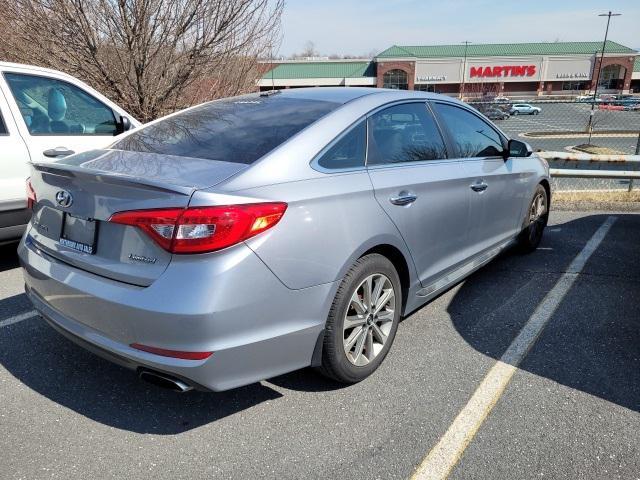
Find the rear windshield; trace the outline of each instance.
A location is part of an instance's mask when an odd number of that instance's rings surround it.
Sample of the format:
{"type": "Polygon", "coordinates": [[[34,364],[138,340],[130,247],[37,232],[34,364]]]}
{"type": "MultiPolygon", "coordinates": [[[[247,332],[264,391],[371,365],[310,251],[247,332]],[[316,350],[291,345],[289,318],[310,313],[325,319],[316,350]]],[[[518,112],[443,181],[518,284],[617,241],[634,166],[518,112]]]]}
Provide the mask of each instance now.
{"type": "Polygon", "coordinates": [[[155,124],[145,127],[115,143],[111,148],[115,149],[163,154],[247,164],[251,164],[321,117],[338,107],[340,103],[286,97],[281,94],[262,96],[256,94],[208,103],[160,121],[155,124]]]}

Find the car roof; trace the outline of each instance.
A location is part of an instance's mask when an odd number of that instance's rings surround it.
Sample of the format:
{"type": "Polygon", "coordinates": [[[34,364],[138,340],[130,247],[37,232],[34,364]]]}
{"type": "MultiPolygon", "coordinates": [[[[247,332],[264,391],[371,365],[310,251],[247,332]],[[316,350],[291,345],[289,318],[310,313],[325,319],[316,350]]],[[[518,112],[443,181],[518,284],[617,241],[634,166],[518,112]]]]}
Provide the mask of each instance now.
{"type": "MultiPolygon", "coordinates": [[[[307,87],[305,88],[300,88],[277,90],[279,95],[290,98],[333,102],[343,104],[367,96],[376,95],[386,102],[390,100],[417,99],[445,99],[449,101],[458,101],[451,97],[429,92],[390,89],[382,88],[356,87],[307,87]]],[[[260,94],[269,94],[269,91],[264,91],[260,94]]]]}
{"type": "Polygon", "coordinates": [[[75,78],[65,73],[61,71],[56,70],[42,67],[34,65],[15,63],[9,62],[4,62],[0,61],[0,68],[5,68],[20,69],[24,70],[47,74],[45,73],[67,76],[65,77],[75,78]]]}

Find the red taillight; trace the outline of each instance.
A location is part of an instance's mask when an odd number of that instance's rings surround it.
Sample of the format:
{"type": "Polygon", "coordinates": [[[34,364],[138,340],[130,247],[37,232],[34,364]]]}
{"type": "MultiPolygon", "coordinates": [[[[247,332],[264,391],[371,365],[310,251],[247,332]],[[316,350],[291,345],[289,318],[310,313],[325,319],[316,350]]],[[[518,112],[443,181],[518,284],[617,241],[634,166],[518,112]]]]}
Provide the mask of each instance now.
{"type": "Polygon", "coordinates": [[[283,215],[287,207],[287,203],[276,202],[252,204],[208,207],[179,208],[132,211],[116,213],[110,218],[111,222],[139,227],[148,234],[163,248],[173,253],[201,253],[222,249],[243,241],[276,225],[283,215]]]}
{"type": "Polygon", "coordinates": [[[142,344],[134,343],[129,346],[139,350],[151,353],[162,356],[182,359],[191,360],[203,360],[211,356],[214,352],[203,352],[185,351],[181,351],[171,350],[148,346],[142,344]]]}
{"type": "Polygon", "coordinates": [[[30,178],[27,178],[26,182],[27,208],[32,210],[37,202],[37,199],[36,194],[32,186],[30,178]]]}

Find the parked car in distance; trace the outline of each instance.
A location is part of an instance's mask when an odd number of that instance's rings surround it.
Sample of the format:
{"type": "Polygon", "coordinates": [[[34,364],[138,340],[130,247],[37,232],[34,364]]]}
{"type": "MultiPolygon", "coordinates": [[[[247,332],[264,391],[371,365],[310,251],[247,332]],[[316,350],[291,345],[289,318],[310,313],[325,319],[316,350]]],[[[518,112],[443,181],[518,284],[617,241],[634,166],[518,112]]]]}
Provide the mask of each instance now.
{"type": "Polygon", "coordinates": [[[192,388],[218,391],[237,387],[312,365],[330,378],[349,383],[360,381],[375,371],[390,350],[401,316],[405,316],[491,260],[511,244],[525,251],[536,250],[546,226],[550,201],[548,165],[523,142],[509,139],[484,116],[455,98],[422,92],[352,87],[295,89],[222,99],[179,112],[127,133],[108,149],[95,150],[32,166],[31,184],[34,194],[34,215],[18,249],[28,298],[51,326],[86,348],[138,372],[143,379],[183,392],[192,388]]]}
{"type": "Polygon", "coordinates": [[[580,95],[576,97],[576,101],[579,102],[586,102],[588,103],[597,102],[601,101],[600,97],[596,97],[595,98],[593,94],[589,95],[580,95]]]}
{"type": "Polygon", "coordinates": [[[628,103],[623,106],[623,110],[626,111],[640,111],[640,103],[628,103]]]}
{"type": "Polygon", "coordinates": [[[533,106],[529,104],[523,103],[513,104],[510,110],[511,115],[527,114],[534,115],[541,113],[541,108],[533,106]]]}
{"type": "Polygon", "coordinates": [[[497,96],[494,98],[494,102],[501,103],[509,103],[510,101],[510,99],[508,97],[504,96],[497,96]]]}
{"type": "Polygon", "coordinates": [[[504,120],[510,118],[510,114],[507,112],[499,108],[493,107],[494,108],[489,108],[484,110],[484,115],[488,118],[492,120],[504,120]]]}
{"type": "Polygon", "coordinates": [[[31,213],[27,206],[28,201],[25,183],[29,173],[29,162],[50,161],[73,153],[106,146],[113,141],[114,136],[140,124],[122,109],[81,81],[64,73],[39,67],[0,62],[0,147],[3,153],[0,165],[0,243],[17,240],[23,232],[31,213]]]}

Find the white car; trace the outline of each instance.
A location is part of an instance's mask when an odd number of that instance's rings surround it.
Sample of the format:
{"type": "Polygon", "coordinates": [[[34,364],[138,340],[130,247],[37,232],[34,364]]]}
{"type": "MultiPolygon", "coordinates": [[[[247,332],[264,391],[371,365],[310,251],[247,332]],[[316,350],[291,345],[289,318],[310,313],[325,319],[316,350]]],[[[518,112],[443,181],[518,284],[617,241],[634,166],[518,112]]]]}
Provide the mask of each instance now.
{"type": "Polygon", "coordinates": [[[520,103],[518,104],[514,104],[511,108],[509,113],[512,115],[526,114],[535,115],[539,114],[541,112],[541,108],[533,106],[529,104],[520,103]]]}
{"type": "Polygon", "coordinates": [[[25,185],[29,172],[29,163],[48,161],[74,153],[104,147],[113,142],[112,137],[141,124],[121,108],[84,83],[69,75],[53,70],[32,66],[0,62],[0,149],[2,156],[0,163],[0,244],[17,239],[22,233],[30,217],[30,213],[25,185]]]}

